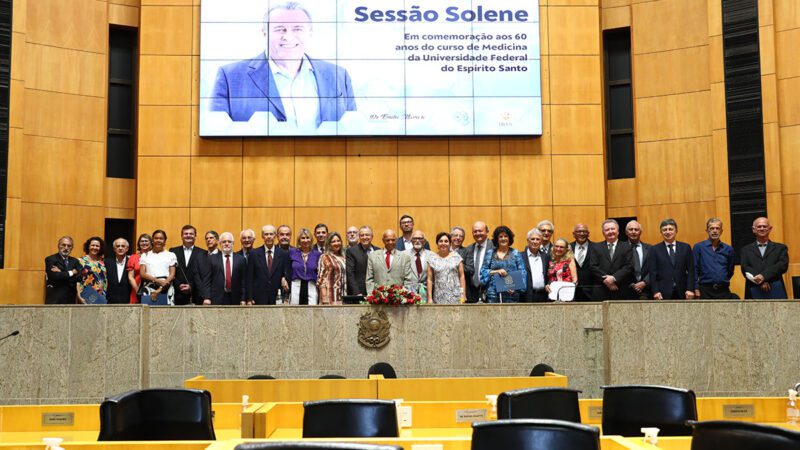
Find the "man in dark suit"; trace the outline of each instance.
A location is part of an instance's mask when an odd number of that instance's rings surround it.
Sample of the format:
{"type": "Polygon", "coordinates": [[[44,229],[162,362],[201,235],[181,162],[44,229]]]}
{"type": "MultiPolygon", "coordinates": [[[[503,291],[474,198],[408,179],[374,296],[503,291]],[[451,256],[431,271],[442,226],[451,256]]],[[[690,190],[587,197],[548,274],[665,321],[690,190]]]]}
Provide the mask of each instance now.
{"type": "Polygon", "coordinates": [[[73,246],[73,239],[68,236],[63,236],[58,241],[58,252],[45,258],[46,288],[45,304],[75,304],[76,300],[76,284],[80,277],[80,271],[78,259],[70,256],[73,246]]]}
{"type": "Polygon", "coordinates": [[[540,247],[543,239],[542,233],[538,229],[534,228],[527,233],[527,248],[523,251],[521,255],[526,271],[526,292],[520,296],[520,302],[527,303],[548,301],[548,294],[546,290],[547,280],[547,273],[550,260],[550,256],[541,251],[540,247]]]}
{"type": "MultiPolygon", "coordinates": [[[[412,236],[414,229],[414,218],[406,214],[400,217],[399,223],[401,234],[397,240],[396,249],[399,251],[405,251],[413,247],[412,236]]],[[[426,239],[423,245],[423,249],[430,250],[429,244],[426,239]]]]}
{"type": "Polygon", "coordinates": [[[177,246],[169,249],[177,256],[178,265],[176,269],[176,274],[173,284],[175,292],[174,299],[175,305],[201,304],[208,298],[208,276],[207,251],[195,246],[197,232],[195,227],[191,225],[184,225],[181,230],[182,246],[177,246]]]}
{"type": "Polygon", "coordinates": [[[653,298],[657,300],[668,299],[693,299],[696,286],[694,259],[691,246],[687,243],[676,241],[678,229],[677,223],[672,218],[661,221],[660,231],[664,241],[651,247],[649,258],[649,273],[653,298]]]}
{"type": "Polygon", "coordinates": [[[325,254],[325,244],[329,231],[327,225],[323,223],[316,224],[314,231],[314,235],[316,242],[312,248],[315,249],[321,253],[325,254]]]}
{"type": "Polygon", "coordinates": [[[118,238],[113,243],[114,256],[106,258],[104,262],[107,272],[107,284],[106,297],[109,304],[130,304],[130,292],[131,288],[126,269],[128,261],[127,253],[129,249],[129,244],[127,240],[123,238],[118,238]]]}
{"type": "Polygon", "coordinates": [[[635,220],[631,220],[626,226],[626,234],[628,238],[628,242],[632,248],[633,279],[623,290],[623,294],[626,299],[638,299],[642,300],[650,298],[650,291],[649,287],[650,281],[648,266],[649,256],[651,245],[644,243],[640,240],[642,231],[641,224],[635,220]]]}
{"type": "Polygon", "coordinates": [[[347,290],[349,295],[370,295],[366,290],[366,274],[369,254],[373,251],[380,249],[372,244],[373,236],[373,230],[368,226],[362,226],[359,230],[359,242],[356,246],[349,247],[346,251],[347,290]]]}
{"type": "Polygon", "coordinates": [[[220,251],[209,257],[210,298],[204,301],[204,305],[245,305],[245,286],[247,262],[242,254],[233,254],[234,236],[229,232],[224,232],[220,235],[219,244],[220,251]]]}
{"type": "Polygon", "coordinates": [[[590,233],[588,228],[585,224],[579,223],[574,226],[573,233],[574,240],[570,245],[574,255],[578,280],[574,300],[577,301],[590,301],[592,297],[593,283],[590,261],[593,242],[589,240],[590,233]]]}
{"type": "Polygon", "coordinates": [[[291,275],[291,266],[288,253],[275,244],[276,230],[273,225],[265,225],[262,229],[263,246],[255,249],[251,253],[247,266],[246,287],[246,295],[247,304],[268,305],[275,305],[280,290],[288,292],[288,281],[291,275]]]}
{"type": "Polygon", "coordinates": [[[487,250],[493,248],[492,240],[488,240],[489,229],[486,223],[482,221],[476,221],[473,226],[472,232],[475,242],[467,247],[466,253],[468,257],[464,264],[465,270],[465,279],[467,286],[467,303],[476,303],[481,300],[485,291],[484,287],[480,284],[480,267],[487,250]]]}
{"type": "Polygon", "coordinates": [[[612,300],[623,300],[623,292],[621,288],[629,284],[632,278],[632,249],[627,242],[619,241],[619,226],[616,220],[608,219],[602,223],[604,241],[593,244],[590,262],[594,286],[591,299],[595,301],[612,300]]]}
{"type": "Polygon", "coordinates": [[[240,236],[241,249],[235,253],[241,255],[247,260],[250,252],[253,248],[255,238],[255,234],[254,230],[250,229],[245,230],[241,231],[240,236]]]}
{"type": "Polygon", "coordinates": [[[788,269],[788,249],[786,245],[771,241],[769,237],[772,227],[766,217],[759,217],[753,223],[752,229],[757,241],[742,247],[741,253],[741,266],[742,272],[746,279],[745,290],[745,298],[776,299],[786,299],[787,295],[783,280],[783,275],[788,269]]]}

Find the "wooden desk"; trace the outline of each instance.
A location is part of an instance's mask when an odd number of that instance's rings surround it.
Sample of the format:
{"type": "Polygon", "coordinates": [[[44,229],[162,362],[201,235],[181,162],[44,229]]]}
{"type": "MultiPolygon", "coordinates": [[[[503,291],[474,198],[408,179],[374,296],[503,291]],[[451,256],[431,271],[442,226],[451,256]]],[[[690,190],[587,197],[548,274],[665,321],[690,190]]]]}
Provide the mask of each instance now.
{"type": "Polygon", "coordinates": [[[497,395],[502,392],[515,389],[541,387],[568,387],[568,380],[566,376],[550,373],[544,376],[530,377],[491,377],[469,378],[410,378],[384,379],[378,378],[378,399],[402,399],[406,401],[485,401],[486,395],[497,395]]]}
{"type": "Polygon", "coordinates": [[[243,395],[249,395],[249,402],[300,402],[314,400],[344,398],[377,398],[377,380],[371,379],[287,379],[265,380],[209,380],[202,376],[198,376],[184,381],[184,387],[188,388],[208,390],[211,394],[213,403],[220,402],[241,403],[243,395]]]}
{"type": "MultiPolygon", "coordinates": [[[[0,443],[36,443],[42,449],[42,437],[61,437],[66,442],[89,442],[97,440],[100,428],[99,404],[82,405],[18,405],[0,406],[0,443]],[[57,423],[45,423],[43,416],[57,414],[53,419],[57,423]]],[[[232,439],[253,436],[253,414],[264,405],[252,404],[243,412],[241,403],[213,403],[213,407],[215,433],[218,439],[232,439]]]]}

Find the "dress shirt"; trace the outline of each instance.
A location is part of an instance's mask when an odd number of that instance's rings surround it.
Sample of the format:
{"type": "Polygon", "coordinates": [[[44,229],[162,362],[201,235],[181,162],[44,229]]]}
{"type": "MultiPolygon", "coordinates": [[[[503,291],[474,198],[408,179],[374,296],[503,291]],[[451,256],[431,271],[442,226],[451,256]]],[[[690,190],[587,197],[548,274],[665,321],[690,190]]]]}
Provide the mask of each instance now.
{"type": "Polygon", "coordinates": [[[483,263],[487,247],[485,240],[482,244],[476,244],[475,249],[474,260],[474,268],[476,273],[479,273],[483,263]]]}
{"type": "Polygon", "coordinates": [[[127,257],[124,257],[121,263],[120,263],[119,259],[115,259],[117,270],[117,274],[118,282],[121,283],[124,273],[126,276],[127,257]]]}
{"type": "Polygon", "coordinates": [[[770,242],[768,241],[764,243],[755,242],[762,258],[764,257],[766,251],[767,245],[770,242]]]}
{"type": "Polygon", "coordinates": [[[413,249],[413,243],[411,240],[407,240],[403,237],[401,237],[402,242],[403,240],[404,245],[404,249],[408,250],[409,249],[413,249]]]}
{"type": "Polygon", "coordinates": [[[188,266],[193,251],[195,247],[195,246],[188,248],[184,246],[183,249],[185,264],[188,266]]]}
{"type": "Polygon", "coordinates": [[[693,249],[693,254],[695,261],[695,268],[697,276],[697,282],[700,284],[728,284],[734,272],[734,251],[732,247],[720,241],[715,252],[709,239],[696,244],[693,249]]]}
{"type": "Polygon", "coordinates": [[[297,74],[288,74],[267,55],[271,71],[283,105],[287,123],[291,124],[301,129],[317,129],[320,119],[319,106],[319,96],[317,83],[313,68],[308,58],[304,56],[297,74]]]}
{"type": "MultiPolygon", "coordinates": [[[[414,248],[410,252],[413,270],[416,272],[416,257],[419,253],[422,269],[424,273],[425,270],[427,257],[426,259],[426,253],[425,249],[421,249],[418,253],[414,248]]],[[[416,274],[420,277],[423,275],[421,273],[416,274]]]]}
{"type": "Polygon", "coordinates": [[[583,244],[579,244],[576,240],[574,252],[576,262],[583,266],[586,256],[588,252],[588,241],[583,244]],[[579,261],[577,255],[582,254],[583,260],[579,261]],[[580,252],[582,248],[582,253],[580,252]]]}
{"type": "Polygon", "coordinates": [[[531,282],[533,290],[542,290],[545,286],[545,281],[543,275],[543,270],[544,270],[541,250],[535,256],[531,251],[529,247],[526,253],[531,269],[531,282]]]}
{"type": "Polygon", "coordinates": [[[208,252],[208,255],[211,256],[215,255],[215,254],[219,253],[219,249],[217,248],[212,251],[208,252]]]}

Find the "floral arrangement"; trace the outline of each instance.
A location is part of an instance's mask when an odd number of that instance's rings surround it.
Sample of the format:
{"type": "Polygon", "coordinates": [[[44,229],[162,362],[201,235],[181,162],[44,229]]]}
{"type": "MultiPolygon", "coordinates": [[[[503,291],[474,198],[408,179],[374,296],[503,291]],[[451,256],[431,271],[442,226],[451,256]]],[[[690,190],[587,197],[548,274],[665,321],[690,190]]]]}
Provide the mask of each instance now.
{"type": "Polygon", "coordinates": [[[413,305],[421,303],[421,296],[407,289],[402,286],[395,284],[396,285],[384,286],[380,286],[374,289],[370,295],[366,297],[366,302],[370,304],[381,305],[390,305],[394,306],[405,305],[413,305]]]}

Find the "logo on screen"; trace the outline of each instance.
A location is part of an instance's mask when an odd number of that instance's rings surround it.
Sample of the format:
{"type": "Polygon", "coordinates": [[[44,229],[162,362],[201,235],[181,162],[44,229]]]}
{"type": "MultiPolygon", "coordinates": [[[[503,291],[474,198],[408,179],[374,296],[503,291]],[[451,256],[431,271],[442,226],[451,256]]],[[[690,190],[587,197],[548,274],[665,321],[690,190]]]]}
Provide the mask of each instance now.
{"type": "Polygon", "coordinates": [[[459,124],[463,126],[465,126],[469,125],[471,121],[470,118],[469,113],[465,111],[459,111],[454,114],[454,120],[459,124]]]}

